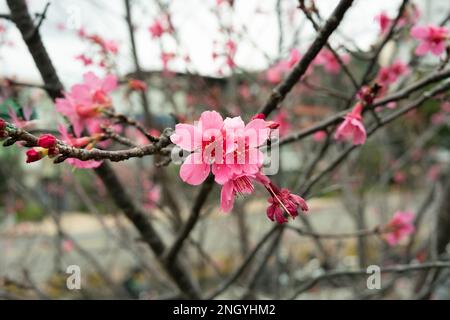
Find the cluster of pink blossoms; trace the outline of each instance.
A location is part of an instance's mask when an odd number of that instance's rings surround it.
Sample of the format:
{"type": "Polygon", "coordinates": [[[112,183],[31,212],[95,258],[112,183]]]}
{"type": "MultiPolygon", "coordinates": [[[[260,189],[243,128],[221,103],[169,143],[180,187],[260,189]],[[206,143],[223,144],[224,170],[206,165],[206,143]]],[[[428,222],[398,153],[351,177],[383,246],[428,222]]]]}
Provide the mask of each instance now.
{"type": "Polygon", "coordinates": [[[287,221],[288,216],[295,218],[298,214],[298,210],[308,211],[307,203],[299,196],[292,194],[286,189],[281,189],[274,185],[267,176],[262,173],[264,155],[259,148],[265,144],[271,135],[271,131],[277,128],[278,124],[272,121],[266,121],[264,115],[258,114],[246,125],[240,117],[236,117],[223,119],[220,114],[214,111],[206,111],[201,114],[199,121],[193,125],[189,124],[177,124],[174,132],[171,137],[171,141],[182,149],[191,152],[180,168],[180,176],[182,180],[191,185],[198,185],[204,182],[211,171],[214,176],[215,182],[222,186],[221,195],[221,207],[224,212],[228,212],[232,210],[236,195],[251,194],[254,190],[254,183],[257,182],[263,185],[268,191],[270,195],[267,212],[268,218],[281,224],[287,221]]]}
{"type": "MultiPolygon", "coordinates": [[[[64,98],[60,98],[56,99],[56,110],[68,118],[73,128],[73,134],[70,134],[64,126],[59,126],[58,128],[64,142],[75,147],[89,149],[101,140],[103,133],[101,127],[105,125],[109,125],[109,120],[102,112],[112,107],[112,100],[109,94],[118,87],[117,78],[113,75],[108,75],[102,79],[98,78],[94,73],[89,72],[84,75],[84,79],[83,83],[72,86],[69,92],[64,93],[64,98]]],[[[68,159],[69,163],[79,168],[94,168],[99,166],[102,162],[93,160],[87,161],[82,161],[75,159],[68,159]]]]}
{"type": "Polygon", "coordinates": [[[445,27],[430,25],[427,26],[416,26],[411,29],[411,36],[412,36],[420,41],[420,45],[416,48],[415,53],[420,56],[424,55],[430,51],[433,55],[440,56],[445,51],[449,37],[449,33],[447,28],[445,27]]]}
{"type": "Polygon", "coordinates": [[[365,143],[366,139],[366,131],[364,125],[362,121],[362,112],[365,106],[369,104],[372,104],[376,96],[380,93],[381,87],[377,84],[370,87],[365,85],[358,93],[359,100],[350,112],[345,115],[344,120],[338,127],[335,134],[334,138],[339,141],[351,140],[354,145],[361,145],[365,143]]]}
{"type": "Polygon", "coordinates": [[[56,110],[68,118],[73,127],[74,131],[76,137],[80,137],[84,129],[87,129],[88,133],[93,134],[97,133],[101,123],[107,120],[101,117],[104,110],[112,107],[112,100],[109,93],[117,88],[117,78],[113,75],[108,75],[103,79],[98,78],[94,73],[90,72],[83,75],[84,82],[80,84],[74,84],[69,92],[64,93],[64,98],[60,98],[56,99],[56,110]]]}
{"type": "Polygon", "coordinates": [[[174,29],[172,25],[170,16],[168,15],[163,15],[162,17],[155,19],[151,26],[148,29],[153,39],[159,38],[163,36],[164,32],[169,34],[173,33],[174,29]]]}
{"type": "Polygon", "coordinates": [[[414,219],[414,213],[407,211],[397,211],[388,223],[384,227],[383,231],[387,232],[382,236],[388,244],[392,246],[396,245],[406,237],[414,232],[415,228],[413,223],[414,219]]]}
{"type": "Polygon", "coordinates": [[[380,68],[380,70],[377,76],[377,82],[383,86],[383,88],[387,88],[390,85],[396,82],[399,78],[400,77],[408,73],[409,69],[407,65],[401,61],[397,61],[392,64],[392,65],[380,68]]]}
{"type": "Polygon", "coordinates": [[[97,50],[87,53],[82,53],[76,56],[75,59],[79,60],[86,66],[90,65],[95,64],[101,68],[105,68],[109,66],[109,57],[117,54],[119,49],[118,43],[116,41],[103,38],[102,36],[95,34],[90,34],[86,32],[83,28],[78,30],[78,36],[83,40],[88,42],[94,46],[97,50]]]}
{"type": "MultiPolygon", "coordinates": [[[[404,11],[397,24],[398,27],[403,27],[407,25],[412,25],[416,23],[420,17],[420,12],[417,6],[411,3],[404,11]]],[[[379,25],[380,31],[381,34],[385,34],[389,29],[392,25],[395,19],[390,18],[385,11],[383,11],[375,17],[375,21],[377,21],[379,25]]]]}
{"type": "Polygon", "coordinates": [[[266,73],[266,80],[271,83],[274,84],[279,83],[282,79],[285,73],[286,73],[299,61],[301,57],[300,53],[297,49],[293,49],[290,53],[290,55],[288,59],[279,61],[279,62],[268,69],[266,73]]]}
{"type": "MultiPolygon", "coordinates": [[[[327,73],[334,75],[338,74],[339,73],[341,69],[341,65],[338,60],[335,56],[330,50],[326,49],[322,49],[315,59],[313,63],[316,65],[321,65],[327,73]]],[[[350,56],[348,54],[344,54],[339,56],[341,60],[344,64],[348,64],[350,60],[350,56]]]]}
{"type": "MultiPolygon", "coordinates": [[[[283,76],[293,68],[301,58],[301,54],[297,49],[293,49],[290,53],[289,58],[280,61],[268,69],[265,76],[267,81],[273,84],[277,84],[282,80],[283,76]]],[[[331,51],[327,49],[322,49],[313,61],[313,65],[322,66],[327,73],[334,75],[339,73],[341,69],[341,64],[331,51]]],[[[339,56],[343,64],[348,64],[350,60],[350,55],[344,54],[339,56]]],[[[310,75],[312,71],[309,67],[305,75],[310,75]]]]}

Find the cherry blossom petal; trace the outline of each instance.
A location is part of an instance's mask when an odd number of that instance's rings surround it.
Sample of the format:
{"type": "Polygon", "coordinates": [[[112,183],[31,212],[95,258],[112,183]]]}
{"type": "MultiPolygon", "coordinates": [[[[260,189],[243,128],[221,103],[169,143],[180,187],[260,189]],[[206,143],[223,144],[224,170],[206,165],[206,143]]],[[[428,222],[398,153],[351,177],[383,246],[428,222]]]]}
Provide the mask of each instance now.
{"type": "Polygon", "coordinates": [[[198,185],[204,182],[210,172],[210,165],[203,162],[202,154],[198,153],[192,153],[187,157],[185,161],[182,165],[180,169],[180,176],[183,181],[189,184],[194,185],[198,185]]]}

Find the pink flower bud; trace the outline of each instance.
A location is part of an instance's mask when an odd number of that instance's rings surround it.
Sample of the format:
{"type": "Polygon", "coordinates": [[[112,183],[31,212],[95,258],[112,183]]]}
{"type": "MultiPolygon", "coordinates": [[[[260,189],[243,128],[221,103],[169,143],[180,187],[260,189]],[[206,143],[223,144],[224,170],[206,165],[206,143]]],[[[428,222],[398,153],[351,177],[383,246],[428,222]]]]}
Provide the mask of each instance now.
{"type": "Polygon", "coordinates": [[[43,154],[38,150],[34,148],[30,149],[26,152],[27,157],[26,162],[27,163],[29,163],[38,161],[43,158],[43,154]]]}
{"type": "Polygon", "coordinates": [[[53,135],[49,134],[44,134],[39,137],[37,144],[41,147],[47,149],[54,149],[56,146],[56,139],[53,135]]]}

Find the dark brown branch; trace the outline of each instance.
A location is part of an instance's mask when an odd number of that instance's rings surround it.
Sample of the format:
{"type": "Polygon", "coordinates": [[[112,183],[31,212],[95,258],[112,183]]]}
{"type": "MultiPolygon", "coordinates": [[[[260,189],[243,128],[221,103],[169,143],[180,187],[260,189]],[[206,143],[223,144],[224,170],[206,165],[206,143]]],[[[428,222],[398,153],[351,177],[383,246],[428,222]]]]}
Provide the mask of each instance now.
{"type": "MultiPolygon", "coordinates": [[[[385,105],[390,102],[396,101],[407,98],[415,92],[434,83],[450,77],[450,69],[440,71],[432,74],[401,90],[384,98],[379,99],[372,105],[366,107],[363,112],[376,108],[376,107],[385,105]]],[[[345,115],[351,109],[347,109],[319,122],[312,126],[291,134],[280,140],[279,144],[282,145],[294,142],[302,139],[319,131],[327,129],[327,128],[340,122],[345,115]]]]}
{"type": "MultiPolygon", "coordinates": [[[[399,21],[403,15],[406,6],[409,2],[409,0],[403,0],[403,1],[398,10],[397,15],[385,36],[382,41],[377,47],[362,78],[359,88],[366,84],[368,79],[372,72],[378,60],[379,55],[385,46],[395,33],[395,30],[399,21]]],[[[357,90],[355,93],[356,94],[357,90]]]]}
{"type": "MultiPolygon", "coordinates": [[[[8,0],[7,2],[10,9],[12,18],[22,35],[38,69],[44,81],[45,85],[56,89],[47,88],[48,93],[53,100],[62,96],[63,87],[54,68],[46,50],[43,44],[38,30],[32,38],[27,40],[25,37],[34,27],[31,17],[28,12],[27,4],[25,0],[8,0]]],[[[165,250],[163,242],[161,238],[143,212],[135,206],[119,180],[110,166],[104,162],[99,168],[94,169],[107,188],[111,196],[117,205],[125,214],[130,219],[157,257],[161,257],[165,250]]],[[[189,275],[180,264],[178,260],[170,266],[165,265],[165,269],[174,282],[186,297],[193,298],[200,298],[200,292],[191,280],[189,275]]]]}
{"type": "MultiPolygon", "coordinates": [[[[166,249],[165,245],[151,223],[146,217],[145,213],[135,206],[126,190],[125,190],[112,169],[111,169],[107,163],[103,163],[99,168],[95,169],[117,206],[122,209],[124,213],[139,231],[142,238],[150,247],[155,254],[161,261],[166,249]]],[[[170,264],[166,264],[162,262],[172,279],[177,285],[183,293],[185,293],[189,298],[198,299],[201,294],[183,269],[178,260],[170,264]]]]}
{"type": "MultiPolygon", "coordinates": [[[[325,45],[327,49],[331,52],[341,67],[344,72],[348,77],[355,89],[359,89],[359,86],[355,78],[348,68],[347,67],[344,62],[336,51],[330,44],[327,40],[325,45]]],[[[316,31],[320,31],[320,27],[316,21],[315,21],[310,12],[304,5],[304,1],[300,1],[300,8],[311,23],[316,31]]]]}
{"type": "MultiPolygon", "coordinates": [[[[367,137],[368,137],[375,133],[378,129],[414,109],[422,105],[426,101],[434,96],[438,95],[450,89],[450,82],[446,82],[439,85],[434,88],[434,89],[424,93],[419,99],[417,99],[408,105],[384,118],[379,121],[372,129],[367,132],[367,137]]],[[[305,197],[310,191],[313,186],[326,175],[332,171],[354,150],[359,146],[352,145],[346,149],[320,173],[315,177],[312,180],[306,187],[304,192],[302,193],[305,197]]]]}
{"type": "MultiPolygon", "coordinates": [[[[171,129],[166,129],[158,139],[158,142],[155,143],[123,150],[113,150],[115,151],[103,150],[94,148],[89,150],[73,147],[61,141],[57,141],[58,156],[56,157],[54,162],[58,163],[62,162],[68,158],[75,158],[83,161],[92,160],[109,160],[114,162],[123,161],[132,158],[164,153],[162,149],[171,144],[170,138],[169,138],[172,132],[171,129]]],[[[5,141],[4,146],[9,146],[19,141],[26,142],[26,147],[32,147],[37,146],[37,137],[24,130],[15,127],[11,124],[7,122],[7,135],[8,139],[5,141]]]]}
{"type": "Polygon", "coordinates": [[[338,26],[343,18],[346,11],[349,9],[353,2],[353,0],[341,0],[322,29],[320,31],[316,38],[302,58],[293,69],[285,80],[273,90],[273,91],[267,102],[259,112],[267,116],[276,109],[279,104],[283,101],[286,96],[305,73],[316,56],[325,45],[329,37],[338,26]]]}
{"type": "Polygon", "coordinates": [[[189,217],[173,244],[171,248],[167,252],[165,258],[166,264],[172,264],[177,255],[182,248],[185,241],[189,236],[191,232],[195,226],[200,216],[201,209],[205,203],[214,185],[214,178],[211,174],[202,185],[196,198],[189,217]]]}
{"type": "MultiPolygon", "coordinates": [[[[302,284],[290,298],[291,299],[295,299],[302,293],[310,289],[316,285],[321,281],[339,277],[344,277],[367,276],[368,274],[366,269],[360,269],[356,270],[340,270],[332,271],[321,274],[317,276],[309,277],[303,280],[300,280],[300,284],[302,284]]],[[[419,264],[398,265],[381,268],[380,273],[402,273],[420,270],[439,269],[450,268],[450,262],[444,262],[439,261],[435,262],[419,264]]]]}
{"type": "MultiPolygon", "coordinates": [[[[142,69],[140,65],[137,51],[137,47],[135,37],[135,31],[132,20],[132,10],[130,0],[124,0],[126,12],[126,16],[125,19],[127,24],[128,30],[131,46],[131,51],[135,68],[137,78],[142,81],[145,81],[143,74],[142,69]]],[[[146,90],[140,91],[140,94],[145,118],[145,122],[148,126],[152,124],[152,119],[150,111],[150,106],[147,95],[146,90]]]]}
{"type": "Polygon", "coordinates": [[[253,249],[247,256],[242,263],[229,278],[219,285],[217,289],[216,289],[210,294],[208,294],[206,299],[213,299],[215,298],[224,292],[236,281],[237,281],[250,264],[257,253],[261,248],[272,236],[275,232],[281,228],[281,225],[276,225],[269,230],[260,240],[253,249]]]}
{"type": "Polygon", "coordinates": [[[32,30],[26,35],[24,39],[29,39],[33,38],[40,28],[42,24],[46,17],[47,11],[50,5],[50,2],[47,2],[44,9],[42,13],[38,15],[39,19],[37,24],[36,25],[33,30],[32,30]]]}
{"type": "Polygon", "coordinates": [[[34,32],[36,26],[34,24],[27,7],[25,0],[6,0],[11,13],[11,20],[15,23],[21,34],[27,46],[29,51],[33,58],[45,84],[49,87],[46,90],[52,99],[62,97],[62,93],[63,87],[57,75],[56,71],[48,54],[42,42],[40,34],[38,29],[34,32]],[[33,37],[27,37],[31,32],[33,32],[33,37]]]}
{"type": "Polygon", "coordinates": [[[11,15],[7,14],[0,14],[0,19],[12,20],[11,15]]]}

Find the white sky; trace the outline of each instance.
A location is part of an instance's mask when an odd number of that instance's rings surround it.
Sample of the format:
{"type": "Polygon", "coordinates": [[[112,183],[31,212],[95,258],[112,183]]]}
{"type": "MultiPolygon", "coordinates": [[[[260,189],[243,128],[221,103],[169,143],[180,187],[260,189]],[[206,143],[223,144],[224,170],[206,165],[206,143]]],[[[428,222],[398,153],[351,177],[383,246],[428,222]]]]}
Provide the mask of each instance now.
{"type": "MultiPolygon", "coordinates": [[[[108,39],[115,39],[120,43],[118,61],[119,73],[124,74],[132,70],[127,29],[123,18],[125,13],[123,0],[53,0],[41,29],[44,42],[57,70],[65,85],[69,85],[80,80],[83,73],[89,69],[73,58],[85,50],[86,44],[80,41],[70,27],[75,24],[80,24],[90,33],[97,33],[108,39]],[[64,23],[70,29],[62,31],[55,26],[64,23]]],[[[182,52],[190,54],[194,72],[213,75],[217,69],[217,63],[212,60],[213,41],[217,40],[223,43],[225,38],[219,31],[217,20],[211,10],[215,5],[215,0],[165,0],[170,3],[173,22],[182,42],[182,52]]],[[[257,50],[247,41],[238,46],[236,61],[239,66],[249,68],[264,68],[267,64],[267,59],[260,53],[262,49],[272,59],[277,59],[278,47],[278,29],[275,11],[276,0],[235,0],[235,9],[233,14],[226,8],[221,8],[225,13],[226,20],[239,28],[245,25],[252,42],[261,50],[257,50]],[[254,14],[257,6],[267,14],[254,14]]],[[[339,29],[342,33],[351,38],[362,48],[367,48],[376,38],[378,31],[374,16],[383,10],[392,16],[400,4],[400,0],[356,0],[354,5],[347,13],[343,23],[339,29]]],[[[39,75],[29,53],[16,29],[9,26],[6,38],[14,42],[14,46],[0,46],[0,76],[15,77],[19,80],[37,83],[41,82],[39,75]]],[[[134,21],[137,27],[136,36],[140,61],[144,69],[161,69],[160,57],[160,43],[156,40],[152,39],[147,29],[159,12],[151,1],[135,0],[134,21]]],[[[446,0],[421,0],[417,2],[424,13],[425,19],[430,16],[437,21],[448,12],[450,5],[446,0]],[[433,6],[431,13],[424,5],[433,6]]],[[[314,33],[309,23],[305,22],[300,34],[299,49],[304,51],[314,33]]],[[[324,17],[328,16],[339,0],[316,0],[316,4],[324,17]]],[[[27,0],[32,13],[41,12],[47,0],[27,0]]],[[[287,44],[292,40],[293,34],[292,27],[285,24],[283,33],[287,44]]],[[[184,63],[181,59],[171,64],[172,68],[181,72],[184,68],[184,63]]],[[[283,0],[283,8],[294,8],[298,0],[283,0]]],[[[174,49],[174,42],[165,37],[163,43],[167,51],[174,49]]],[[[0,13],[9,13],[5,0],[0,0],[0,13]]],[[[301,25],[304,18],[298,11],[295,17],[295,25],[301,25]]],[[[339,44],[339,36],[334,36],[333,41],[339,44]]],[[[0,20],[0,24],[6,25],[5,20],[0,20]]]]}

